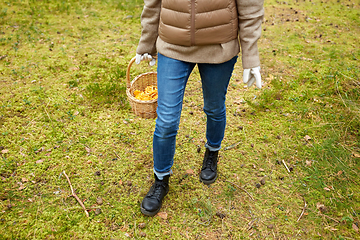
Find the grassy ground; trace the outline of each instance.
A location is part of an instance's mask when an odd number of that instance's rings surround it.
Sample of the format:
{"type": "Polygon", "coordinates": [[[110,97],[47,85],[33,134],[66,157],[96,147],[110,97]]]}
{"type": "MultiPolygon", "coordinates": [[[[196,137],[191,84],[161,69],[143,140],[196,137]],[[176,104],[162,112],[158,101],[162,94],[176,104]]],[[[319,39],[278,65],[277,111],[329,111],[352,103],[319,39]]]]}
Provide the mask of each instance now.
{"type": "MultiPolygon", "coordinates": [[[[140,0],[113,1],[105,0],[75,2],[67,0],[61,1],[7,0],[0,3],[0,239],[284,239],[359,239],[360,196],[359,191],[360,154],[359,131],[360,88],[359,71],[360,6],[358,1],[313,0],[309,1],[267,1],[263,35],[259,43],[265,87],[260,91],[243,87],[241,62],[237,63],[229,89],[227,101],[228,125],[220,156],[218,181],[209,188],[199,182],[198,173],[202,162],[205,124],[198,72],[192,74],[187,89],[177,143],[177,149],[170,191],[158,216],[151,218],[141,215],[139,205],[152,182],[152,135],[155,120],[141,119],[132,114],[125,93],[125,76],[127,63],[134,56],[140,33],[140,16],[142,5],[140,0]],[[89,212],[89,219],[71,193],[63,171],[68,175],[77,194],[89,212]]],[[[132,76],[152,70],[144,64],[131,69],[132,76]]]]}

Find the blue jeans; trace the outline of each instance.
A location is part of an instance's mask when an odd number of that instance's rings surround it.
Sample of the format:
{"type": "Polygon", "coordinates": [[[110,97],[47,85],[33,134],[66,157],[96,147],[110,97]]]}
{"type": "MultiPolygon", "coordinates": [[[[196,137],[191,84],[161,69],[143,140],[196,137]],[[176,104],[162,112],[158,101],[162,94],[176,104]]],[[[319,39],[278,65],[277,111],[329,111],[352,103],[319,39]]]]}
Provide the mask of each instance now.
{"type": "MultiPolygon", "coordinates": [[[[153,138],[153,149],[154,171],[161,180],[163,176],[170,174],[171,169],[175,152],[176,137],[179,126],[185,88],[189,77],[196,63],[186,62],[174,59],[158,54],[157,80],[158,92],[158,101],[156,125],[153,138]]],[[[198,63],[198,68],[201,76],[204,104],[203,110],[207,116],[206,135],[207,142],[205,146],[212,151],[218,151],[221,147],[221,143],[224,137],[226,122],[226,109],[225,104],[227,89],[235,64],[237,60],[236,56],[229,61],[219,64],[210,64],[198,63]]]]}

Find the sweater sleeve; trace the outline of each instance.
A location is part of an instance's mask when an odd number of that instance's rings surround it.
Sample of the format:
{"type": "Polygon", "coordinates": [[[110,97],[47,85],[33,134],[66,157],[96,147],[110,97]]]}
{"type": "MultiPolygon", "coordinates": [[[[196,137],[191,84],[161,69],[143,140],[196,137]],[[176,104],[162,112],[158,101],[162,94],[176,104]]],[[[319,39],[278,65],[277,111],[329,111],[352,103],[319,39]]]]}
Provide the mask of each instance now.
{"type": "Polygon", "coordinates": [[[255,67],[260,66],[260,62],[258,49],[257,42],[261,35],[261,26],[264,15],[264,7],[263,9],[264,0],[237,0],[238,13],[239,23],[239,34],[242,56],[242,64],[244,69],[247,69],[255,67]]]}
{"type": "Polygon", "coordinates": [[[157,52],[156,47],[156,42],[158,35],[158,29],[160,14],[161,4],[161,0],[144,0],[144,6],[143,11],[141,15],[141,21],[142,31],[138,46],[136,52],[140,54],[148,53],[154,56],[157,52]]]}

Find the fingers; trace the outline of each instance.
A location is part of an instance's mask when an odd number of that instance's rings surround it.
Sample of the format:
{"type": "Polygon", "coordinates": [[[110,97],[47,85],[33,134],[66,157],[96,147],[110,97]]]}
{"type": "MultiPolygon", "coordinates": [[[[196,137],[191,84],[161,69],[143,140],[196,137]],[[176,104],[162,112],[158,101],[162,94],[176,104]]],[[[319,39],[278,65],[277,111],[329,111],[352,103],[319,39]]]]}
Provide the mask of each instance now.
{"type": "Polygon", "coordinates": [[[138,64],[140,64],[141,60],[141,55],[136,53],[135,59],[135,63],[138,64]]]}
{"type": "Polygon", "coordinates": [[[243,82],[246,83],[249,81],[250,69],[244,69],[243,76],[243,82]]]}
{"type": "Polygon", "coordinates": [[[153,58],[152,59],[149,63],[150,66],[154,66],[156,64],[156,60],[157,59],[153,58]]]}
{"type": "Polygon", "coordinates": [[[255,79],[256,85],[257,88],[261,89],[262,85],[260,70],[260,67],[255,68],[251,69],[251,74],[253,75],[255,79]]]}
{"type": "Polygon", "coordinates": [[[252,75],[247,83],[247,87],[250,87],[254,84],[255,80],[254,76],[252,75]]]}
{"type": "Polygon", "coordinates": [[[152,66],[154,66],[156,62],[156,59],[151,56],[150,54],[146,53],[142,55],[138,54],[136,54],[135,58],[136,56],[135,62],[136,64],[140,64],[140,62],[145,60],[148,61],[149,61],[149,65],[152,66]]]}

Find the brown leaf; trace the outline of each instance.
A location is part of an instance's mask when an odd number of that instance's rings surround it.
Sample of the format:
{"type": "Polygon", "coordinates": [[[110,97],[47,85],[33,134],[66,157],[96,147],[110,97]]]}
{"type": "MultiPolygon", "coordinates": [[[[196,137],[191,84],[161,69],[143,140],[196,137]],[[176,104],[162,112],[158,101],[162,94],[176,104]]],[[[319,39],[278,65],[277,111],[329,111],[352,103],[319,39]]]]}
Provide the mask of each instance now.
{"type": "Polygon", "coordinates": [[[163,219],[166,220],[167,218],[167,213],[165,212],[159,212],[157,215],[163,219]]]}
{"type": "Polygon", "coordinates": [[[306,160],[306,164],[309,168],[312,164],[312,161],[310,161],[306,160]]]}
{"type": "Polygon", "coordinates": [[[311,137],[307,135],[303,138],[307,141],[311,140],[311,137]]]}
{"type": "Polygon", "coordinates": [[[39,159],[41,160],[37,160],[36,163],[37,164],[39,164],[43,162],[45,160],[43,159],[39,159]]]}
{"type": "Polygon", "coordinates": [[[360,154],[356,153],[353,153],[353,156],[357,158],[360,158],[360,154]]]}
{"type": "Polygon", "coordinates": [[[186,170],[186,173],[190,175],[193,175],[194,173],[195,172],[191,169],[187,169],[189,170],[186,170]]]}
{"type": "Polygon", "coordinates": [[[21,185],[19,188],[19,190],[21,190],[27,187],[25,185],[21,185]]]}
{"type": "Polygon", "coordinates": [[[330,188],[326,187],[324,187],[324,190],[328,191],[332,190],[330,188]]]}
{"type": "Polygon", "coordinates": [[[89,154],[91,151],[91,149],[87,147],[85,147],[85,149],[89,154]]]}
{"type": "Polygon", "coordinates": [[[344,172],[340,170],[337,174],[339,176],[344,172]]]}
{"type": "Polygon", "coordinates": [[[359,230],[358,226],[354,223],[352,225],[353,230],[358,233],[359,231],[359,230]]]}
{"type": "Polygon", "coordinates": [[[22,180],[22,182],[28,182],[28,179],[27,179],[23,177],[22,180]]]}
{"type": "Polygon", "coordinates": [[[3,154],[5,154],[9,152],[9,150],[8,149],[4,149],[0,152],[3,154]]]}
{"type": "Polygon", "coordinates": [[[316,205],[316,208],[319,210],[321,210],[319,211],[323,213],[327,211],[327,208],[322,204],[318,202],[316,205]]]}

